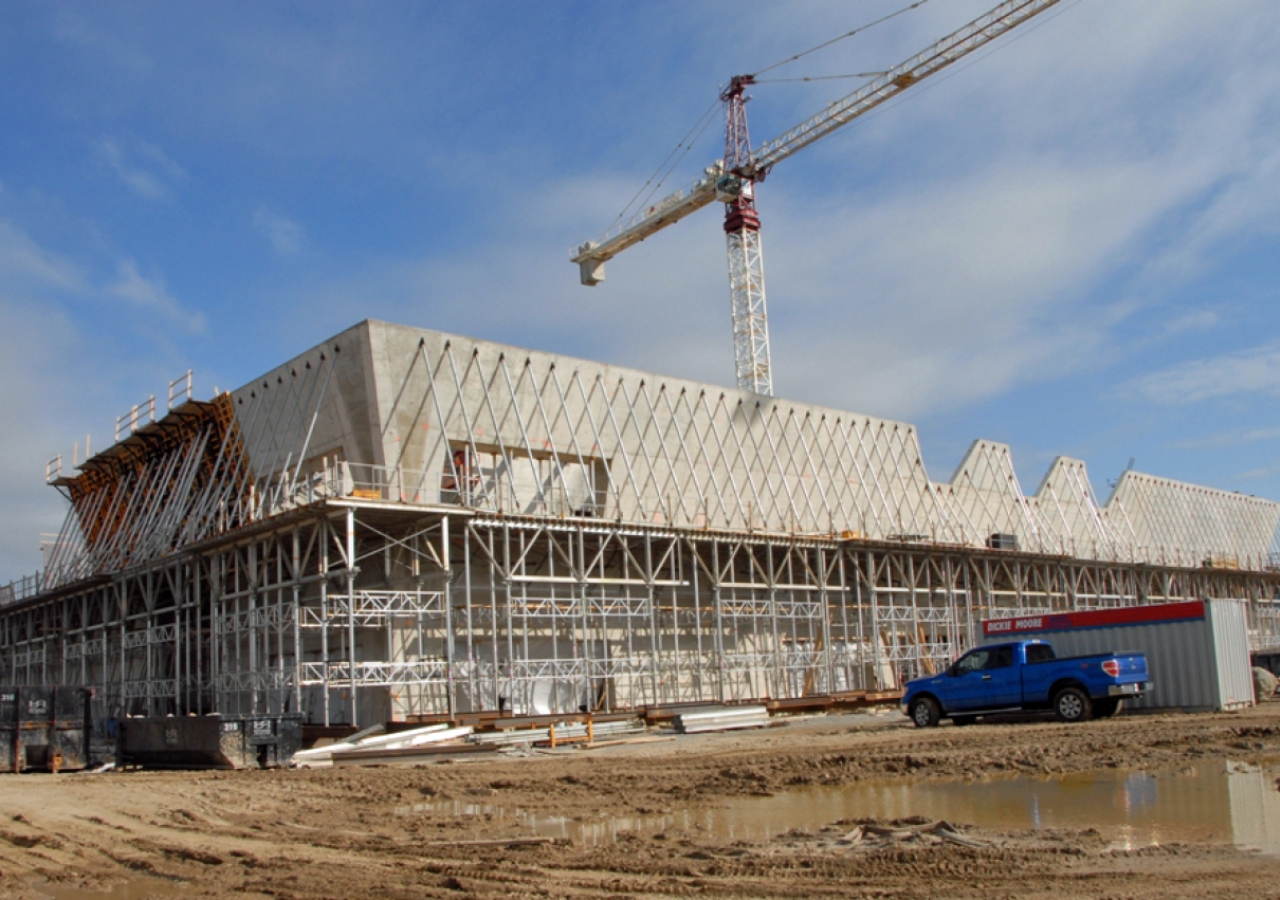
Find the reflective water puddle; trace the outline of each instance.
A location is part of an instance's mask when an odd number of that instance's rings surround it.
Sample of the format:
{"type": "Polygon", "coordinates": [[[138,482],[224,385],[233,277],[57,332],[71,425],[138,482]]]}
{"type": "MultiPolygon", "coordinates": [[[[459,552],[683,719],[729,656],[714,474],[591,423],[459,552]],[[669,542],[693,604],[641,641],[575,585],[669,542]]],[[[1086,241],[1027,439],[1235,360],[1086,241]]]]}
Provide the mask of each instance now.
{"type": "Polygon", "coordinates": [[[730,798],[719,809],[679,810],[659,815],[594,818],[537,817],[517,809],[460,801],[424,803],[396,810],[403,815],[430,813],[513,821],[535,835],[561,837],[590,845],[612,842],[622,833],[657,833],[672,829],[694,830],[723,839],[765,839],[792,829],[816,830],[840,819],[874,818],[884,820],[918,816],[974,825],[994,831],[1095,828],[1117,848],[1130,849],[1169,843],[1207,842],[1230,843],[1280,856],[1280,791],[1276,788],[1277,763],[1262,765],[1216,761],[1169,773],[1123,772],[1084,773],[1050,778],[1020,777],[976,782],[872,783],[795,790],[767,797],[730,798]]]}

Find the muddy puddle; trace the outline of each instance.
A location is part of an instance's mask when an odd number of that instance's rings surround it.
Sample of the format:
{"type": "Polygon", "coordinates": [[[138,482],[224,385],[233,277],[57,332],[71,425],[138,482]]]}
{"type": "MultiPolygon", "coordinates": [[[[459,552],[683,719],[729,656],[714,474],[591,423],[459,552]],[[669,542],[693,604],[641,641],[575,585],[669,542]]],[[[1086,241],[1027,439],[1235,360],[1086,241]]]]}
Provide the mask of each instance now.
{"type": "Polygon", "coordinates": [[[817,830],[839,819],[895,819],[917,816],[973,825],[993,831],[1095,828],[1118,849],[1191,842],[1229,843],[1280,857],[1280,793],[1276,784],[1280,761],[1257,764],[1215,761],[1172,772],[1094,772],[1042,778],[1020,777],[965,782],[871,783],[795,790],[766,797],[729,798],[720,808],[670,811],[662,814],[595,818],[543,817],[496,805],[459,801],[418,804],[396,810],[401,815],[430,814],[485,817],[488,824],[507,819],[532,835],[560,837],[590,845],[612,842],[622,833],[658,833],[670,830],[693,830],[722,839],[766,839],[792,829],[817,830]]]}

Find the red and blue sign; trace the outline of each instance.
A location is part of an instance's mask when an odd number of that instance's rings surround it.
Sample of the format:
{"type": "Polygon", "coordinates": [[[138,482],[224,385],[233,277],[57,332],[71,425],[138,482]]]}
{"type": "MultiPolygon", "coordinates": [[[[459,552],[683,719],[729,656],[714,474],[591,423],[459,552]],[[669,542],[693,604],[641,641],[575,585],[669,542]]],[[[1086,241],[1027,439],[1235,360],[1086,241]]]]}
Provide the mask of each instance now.
{"type": "Polygon", "coordinates": [[[983,633],[985,637],[998,637],[1004,635],[1021,635],[1044,632],[1202,620],[1205,616],[1205,603],[1197,601],[1064,613],[1057,613],[983,621],[983,633]]]}

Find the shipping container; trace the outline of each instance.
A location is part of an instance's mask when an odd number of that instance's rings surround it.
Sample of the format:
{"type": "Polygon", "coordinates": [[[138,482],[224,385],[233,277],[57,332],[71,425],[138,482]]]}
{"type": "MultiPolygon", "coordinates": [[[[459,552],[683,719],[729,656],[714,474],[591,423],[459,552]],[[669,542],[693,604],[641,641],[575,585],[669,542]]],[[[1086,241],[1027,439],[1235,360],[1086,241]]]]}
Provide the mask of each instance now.
{"type": "Polygon", "coordinates": [[[1254,702],[1245,602],[1232,599],[1207,600],[1066,613],[1054,613],[983,621],[983,643],[990,644],[1016,639],[1042,639],[1051,643],[1059,657],[1107,653],[1144,652],[1153,687],[1142,699],[1125,699],[1125,709],[1231,710],[1251,706],[1254,702]]]}

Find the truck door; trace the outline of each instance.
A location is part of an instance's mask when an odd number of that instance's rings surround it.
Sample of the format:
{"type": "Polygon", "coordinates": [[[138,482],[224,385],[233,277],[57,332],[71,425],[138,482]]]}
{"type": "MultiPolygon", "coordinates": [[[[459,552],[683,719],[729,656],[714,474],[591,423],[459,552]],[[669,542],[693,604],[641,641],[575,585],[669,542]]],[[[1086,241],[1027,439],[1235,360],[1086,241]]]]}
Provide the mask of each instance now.
{"type": "Polygon", "coordinates": [[[986,704],[986,680],[982,677],[991,653],[991,648],[980,648],[971,651],[960,658],[951,669],[952,682],[948,686],[948,709],[957,711],[981,708],[986,704]]]}
{"type": "Polygon", "coordinates": [[[986,666],[982,673],[989,703],[993,707],[1008,707],[1017,706],[1022,703],[1022,684],[1020,667],[1014,665],[1014,648],[1010,646],[993,647],[986,666]]]}
{"type": "Polygon", "coordinates": [[[959,659],[952,670],[954,680],[948,689],[949,699],[948,708],[955,711],[1002,708],[1019,704],[1021,700],[1021,686],[1017,668],[1013,666],[1013,655],[1011,647],[977,648],[959,659]]]}

